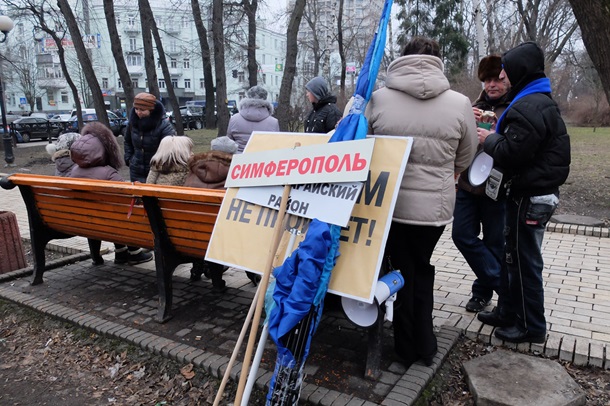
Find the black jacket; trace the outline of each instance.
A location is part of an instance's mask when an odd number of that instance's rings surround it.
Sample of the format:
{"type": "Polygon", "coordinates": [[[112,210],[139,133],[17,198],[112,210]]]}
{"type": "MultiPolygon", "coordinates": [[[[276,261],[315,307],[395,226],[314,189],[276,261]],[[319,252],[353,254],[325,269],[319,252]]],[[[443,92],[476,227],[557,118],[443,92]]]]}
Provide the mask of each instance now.
{"type": "MultiPolygon", "coordinates": [[[[519,99],[510,106],[501,122],[497,133],[490,134],[484,144],[484,150],[493,157],[495,163],[504,169],[504,176],[510,180],[510,195],[521,197],[558,193],[559,188],[565,181],[569,173],[570,157],[570,142],[566,127],[557,105],[549,94],[533,93],[519,99]]],[[[544,77],[544,68],[542,52],[534,43],[525,43],[505,53],[501,60],[511,83],[517,83],[519,91],[533,80],[544,77]]]]}
{"type": "Polygon", "coordinates": [[[310,112],[305,121],[304,131],[307,133],[326,133],[334,129],[337,123],[341,119],[342,114],[336,105],[336,96],[331,95],[313,104],[313,110],[310,112]]]}
{"type": "Polygon", "coordinates": [[[150,160],[156,152],[163,137],[170,135],[176,135],[175,130],[165,115],[165,110],[162,104],[157,100],[155,107],[149,116],[141,119],[136,114],[134,109],[130,110],[129,123],[126,133],[124,143],[124,156],[126,165],[130,167],[130,175],[131,181],[137,181],[145,183],[150,169],[150,160]]]}

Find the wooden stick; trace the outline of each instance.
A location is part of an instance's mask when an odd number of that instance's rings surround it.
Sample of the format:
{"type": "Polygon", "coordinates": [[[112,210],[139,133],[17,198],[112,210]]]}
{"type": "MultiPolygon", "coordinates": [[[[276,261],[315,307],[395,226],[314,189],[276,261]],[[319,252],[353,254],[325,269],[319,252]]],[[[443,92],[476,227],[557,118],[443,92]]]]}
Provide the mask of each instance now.
{"type": "Polygon", "coordinates": [[[248,312],[241,331],[237,341],[231,357],[224,374],[216,396],[214,401],[213,406],[218,406],[222,397],[225,388],[229,378],[231,370],[236,359],[240,348],[241,348],[243,341],[255,309],[258,298],[262,289],[262,284],[259,283],[254,297],[248,312]]]}
{"type": "MultiPolygon", "coordinates": [[[[240,406],[243,394],[251,361],[253,349],[256,341],[261,315],[264,305],[265,293],[259,296],[252,324],[241,372],[235,399],[234,404],[240,406]]],[[[268,285],[274,258],[280,242],[283,230],[283,221],[286,210],[286,204],[288,200],[291,188],[290,185],[285,184],[281,200],[281,204],[276,223],[272,242],[260,285],[262,289],[266,290],[268,285]]]]}

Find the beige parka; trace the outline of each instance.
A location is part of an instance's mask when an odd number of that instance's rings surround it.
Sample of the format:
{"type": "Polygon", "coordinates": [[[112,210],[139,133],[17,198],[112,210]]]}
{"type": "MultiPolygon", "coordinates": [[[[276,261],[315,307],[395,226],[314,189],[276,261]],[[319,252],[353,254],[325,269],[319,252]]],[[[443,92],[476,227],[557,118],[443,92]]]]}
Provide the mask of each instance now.
{"type": "Polygon", "coordinates": [[[369,133],[381,135],[413,136],[413,145],[401,184],[392,221],[406,224],[432,226],[443,226],[452,222],[455,202],[455,173],[460,173],[470,165],[478,143],[475,120],[470,101],[466,96],[451,90],[449,83],[443,72],[444,64],[439,58],[428,55],[410,55],[397,58],[388,67],[385,87],[374,92],[368,105],[365,114],[369,122],[369,133]]]}

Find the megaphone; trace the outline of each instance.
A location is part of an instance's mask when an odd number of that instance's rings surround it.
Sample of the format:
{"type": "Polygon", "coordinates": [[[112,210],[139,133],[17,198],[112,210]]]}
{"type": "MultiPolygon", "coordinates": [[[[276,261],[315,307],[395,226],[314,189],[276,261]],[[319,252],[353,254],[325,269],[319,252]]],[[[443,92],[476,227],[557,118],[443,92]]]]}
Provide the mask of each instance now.
{"type": "Polygon", "coordinates": [[[342,308],[347,318],[353,323],[358,326],[367,328],[372,326],[378,319],[381,309],[380,305],[385,303],[386,307],[385,316],[386,320],[392,321],[393,311],[393,302],[396,298],[395,294],[404,286],[404,279],[399,270],[394,270],[380,278],[377,283],[373,303],[368,303],[350,298],[344,297],[341,298],[342,308]]]}
{"type": "Polygon", "coordinates": [[[471,165],[469,170],[468,177],[470,184],[474,186],[478,186],[484,183],[488,178],[493,168],[493,158],[482,150],[476,154],[471,165]]]}

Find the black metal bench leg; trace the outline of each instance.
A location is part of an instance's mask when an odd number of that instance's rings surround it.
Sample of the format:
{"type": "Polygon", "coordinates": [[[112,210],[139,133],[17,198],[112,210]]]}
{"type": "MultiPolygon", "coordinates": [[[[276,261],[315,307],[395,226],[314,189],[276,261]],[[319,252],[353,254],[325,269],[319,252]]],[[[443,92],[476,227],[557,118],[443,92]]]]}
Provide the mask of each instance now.
{"type": "Polygon", "coordinates": [[[45,255],[45,248],[50,239],[43,235],[45,233],[34,232],[32,229],[30,234],[31,238],[31,243],[33,255],[34,268],[33,273],[33,277],[30,285],[37,285],[43,283],[43,276],[45,269],[46,262],[45,255]]]}
{"type": "Polygon", "coordinates": [[[365,379],[378,380],[381,374],[380,367],[382,348],[382,342],[384,322],[384,317],[381,313],[375,323],[368,331],[367,356],[365,375],[365,379]]]}
{"type": "Polygon", "coordinates": [[[172,318],[171,313],[173,296],[172,287],[172,276],[175,269],[178,264],[167,257],[160,253],[160,250],[155,250],[155,260],[157,281],[159,293],[159,304],[157,316],[157,322],[164,323],[172,318]]]}
{"type": "Polygon", "coordinates": [[[88,243],[90,251],[90,254],[94,265],[102,265],[104,262],[104,260],[100,254],[101,245],[101,241],[100,240],[88,239],[88,243]]]}

